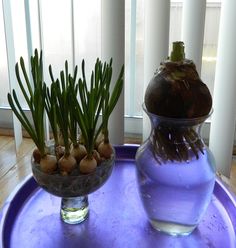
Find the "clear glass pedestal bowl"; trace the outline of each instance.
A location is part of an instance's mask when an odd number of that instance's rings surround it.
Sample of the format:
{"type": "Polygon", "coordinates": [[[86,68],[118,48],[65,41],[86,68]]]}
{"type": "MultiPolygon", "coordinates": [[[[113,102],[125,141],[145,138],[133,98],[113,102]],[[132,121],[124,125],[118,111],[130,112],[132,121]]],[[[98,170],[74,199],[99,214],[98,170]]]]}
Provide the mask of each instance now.
{"type": "Polygon", "coordinates": [[[89,209],[88,194],[92,193],[101,187],[107,180],[110,176],[114,165],[115,157],[115,152],[111,158],[103,161],[98,165],[95,171],[89,174],[80,174],[79,169],[75,171],[70,175],[64,176],[56,172],[53,174],[48,174],[41,171],[39,164],[31,160],[32,170],[33,176],[39,186],[49,193],[56,196],[61,197],[61,204],[60,211],[61,219],[65,222],[69,224],[77,224],[82,222],[88,217],[89,209]]]}

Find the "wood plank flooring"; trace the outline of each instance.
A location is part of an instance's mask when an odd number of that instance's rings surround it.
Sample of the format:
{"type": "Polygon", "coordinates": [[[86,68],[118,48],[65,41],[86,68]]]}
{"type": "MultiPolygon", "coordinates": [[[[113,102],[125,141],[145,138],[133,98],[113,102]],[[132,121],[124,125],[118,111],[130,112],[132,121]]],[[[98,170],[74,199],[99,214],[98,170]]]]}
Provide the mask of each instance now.
{"type": "Polygon", "coordinates": [[[14,189],[25,177],[31,173],[31,166],[30,161],[32,152],[35,146],[31,139],[24,139],[19,151],[17,155],[15,153],[15,145],[13,137],[5,136],[0,136],[0,209],[7,197],[14,189]]]}
{"type": "MultiPolygon", "coordinates": [[[[10,136],[0,136],[0,209],[2,206],[6,199],[9,195],[14,189],[25,177],[31,173],[31,165],[30,161],[32,152],[35,146],[31,139],[27,138],[24,138],[23,142],[17,155],[15,153],[15,149],[14,138],[10,136]]],[[[220,175],[221,179],[226,183],[227,183],[232,190],[236,195],[236,161],[234,158],[232,161],[232,170],[230,179],[220,175]]],[[[133,140],[126,140],[125,143],[131,143],[133,140]]]]}

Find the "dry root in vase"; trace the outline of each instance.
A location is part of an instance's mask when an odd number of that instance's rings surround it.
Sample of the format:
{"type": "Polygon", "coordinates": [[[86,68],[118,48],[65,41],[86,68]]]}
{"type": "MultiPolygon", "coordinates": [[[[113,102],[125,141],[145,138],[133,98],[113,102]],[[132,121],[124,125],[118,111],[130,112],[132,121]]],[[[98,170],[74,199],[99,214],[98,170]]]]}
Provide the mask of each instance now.
{"type": "Polygon", "coordinates": [[[152,138],[152,142],[154,155],[157,160],[159,164],[167,162],[168,160],[174,162],[190,161],[194,156],[197,160],[199,157],[199,153],[204,153],[203,147],[204,145],[202,141],[196,131],[192,128],[180,129],[182,128],[169,128],[165,126],[158,126],[154,131],[152,138]],[[161,157],[162,161],[159,161],[161,157]]]}

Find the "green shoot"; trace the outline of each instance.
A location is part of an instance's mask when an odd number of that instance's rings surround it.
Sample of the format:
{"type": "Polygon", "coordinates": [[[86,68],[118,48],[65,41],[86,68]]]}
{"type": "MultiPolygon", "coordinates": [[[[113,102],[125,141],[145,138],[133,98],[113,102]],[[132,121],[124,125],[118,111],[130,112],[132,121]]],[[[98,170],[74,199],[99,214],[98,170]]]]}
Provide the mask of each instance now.
{"type": "Polygon", "coordinates": [[[109,118],[119,98],[123,88],[123,84],[124,78],[123,80],[124,70],[124,66],[122,66],[122,67],[117,80],[114,86],[112,93],[110,95],[110,87],[112,75],[112,60],[111,60],[109,65],[107,65],[107,67],[104,72],[104,75],[106,95],[102,111],[103,126],[102,130],[104,137],[104,141],[105,143],[109,143],[108,124],[109,118]]]}
{"type": "Polygon", "coordinates": [[[18,83],[21,91],[31,112],[33,122],[33,126],[25,114],[20,104],[15,90],[12,91],[12,94],[8,93],[8,101],[11,108],[14,113],[25,129],[29,134],[40,152],[41,156],[45,156],[45,147],[44,114],[44,109],[45,93],[46,91],[45,86],[43,83],[43,71],[42,56],[42,52],[38,55],[37,48],[31,58],[31,71],[33,82],[30,82],[29,77],[26,72],[24,60],[21,56],[20,61],[20,67],[22,71],[24,80],[26,84],[26,90],[21,77],[19,70],[19,64],[17,63],[15,67],[15,71],[18,83]]]}

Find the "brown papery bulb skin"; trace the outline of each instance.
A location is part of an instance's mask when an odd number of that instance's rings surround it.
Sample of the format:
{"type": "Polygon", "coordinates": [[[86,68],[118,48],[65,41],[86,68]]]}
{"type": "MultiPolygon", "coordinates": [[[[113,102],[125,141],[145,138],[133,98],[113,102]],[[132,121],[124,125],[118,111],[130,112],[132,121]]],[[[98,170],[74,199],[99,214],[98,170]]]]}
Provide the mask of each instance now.
{"type": "Polygon", "coordinates": [[[33,156],[34,160],[36,163],[40,163],[41,157],[41,156],[40,152],[38,148],[37,148],[33,150],[33,156]]]}
{"type": "Polygon", "coordinates": [[[87,174],[91,173],[96,170],[97,165],[97,161],[96,160],[94,157],[89,157],[87,156],[85,157],[81,160],[79,165],[80,171],[83,174],[87,174]]]}
{"type": "Polygon", "coordinates": [[[57,161],[56,156],[52,155],[48,155],[49,154],[45,155],[45,156],[41,158],[40,163],[40,168],[44,173],[51,174],[57,169],[57,161]]]}
{"type": "Polygon", "coordinates": [[[101,157],[101,158],[110,159],[112,154],[113,154],[113,149],[111,144],[110,143],[102,142],[98,147],[98,151],[101,157]]]}
{"type": "Polygon", "coordinates": [[[97,165],[99,165],[102,161],[101,157],[98,151],[97,150],[93,150],[93,154],[92,152],[93,158],[97,161],[97,165]]]}
{"type": "Polygon", "coordinates": [[[212,98],[209,90],[206,84],[203,83],[199,76],[193,61],[186,59],[184,57],[178,61],[167,60],[162,62],[157,72],[151,80],[146,90],[144,102],[148,112],[161,116],[176,118],[194,118],[208,115],[212,107],[212,98]]]}
{"type": "Polygon", "coordinates": [[[84,145],[80,144],[76,145],[78,146],[73,147],[71,151],[71,155],[74,156],[74,157],[76,160],[78,164],[87,154],[87,151],[84,145]]]}
{"type": "Polygon", "coordinates": [[[59,159],[58,163],[60,171],[61,174],[65,176],[70,174],[76,167],[77,163],[76,164],[76,160],[70,153],[69,155],[65,155],[59,159]]]}

